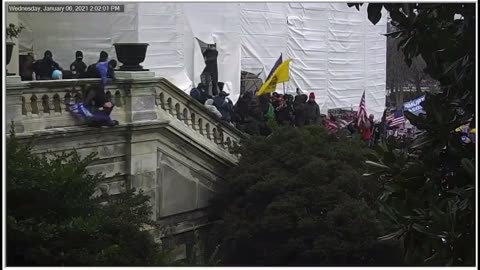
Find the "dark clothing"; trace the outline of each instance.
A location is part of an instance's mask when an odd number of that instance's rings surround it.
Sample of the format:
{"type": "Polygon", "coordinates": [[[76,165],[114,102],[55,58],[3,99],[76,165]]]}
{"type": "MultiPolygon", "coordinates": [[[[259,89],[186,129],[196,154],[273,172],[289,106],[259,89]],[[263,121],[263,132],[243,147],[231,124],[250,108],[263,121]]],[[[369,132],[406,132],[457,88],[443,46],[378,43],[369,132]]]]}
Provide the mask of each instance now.
{"type": "Polygon", "coordinates": [[[212,96],[216,96],[219,94],[218,87],[218,72],[209,72],[205,70],[202,75],[202,83],[204,83],[207,87],[207,89],[211,89],[211,92],[208,93],[212,95],[212,96]]]}
{"type": "Polygon", "coordinates": [[[76,79],[81,78],[83,78],[85,71],[86,73],[87,65],[81,60],[75,60],[70,66],[70,71],[72,71],[72,77],[76,79]]]}
{"type": "Polygon", "coordinates": [[[98,62],[94,64],[89,65],[85,74],[83,78],[100,78],[102,79],[102,83],[105,87],[108,81],[108,78],[114,79],[115,77],[114,70],[115,69],[108,65],[109,62],[105,61],[103,62],[98,62]]]}
{"type": "Polygon", "coordinates": [[[206,90],[202,88],[193,88],[190,92],[190,96],[201,103],[201,104],[205,104],[205,102],[209,97],[209,96],[206,90]]]}
{"type": "Polygon", "coordinates": [[[32,55],[19,55],[19,65],[21,80],[24,81],[29,81],[33,80],[33,73],[34,71],[33,66],[35,61],[32,55]]]}
{"type": "Polygon", "coordinates": [[[57,63],[51,59],[44,58],[44,59],[39,60],[35,61],[33,65],[33,69],[36,75],[36,79],[41,80],[51,80],[52,78],[52,74],[54,70],[61,70],[61,68],[58,63],[57,63]]]}
{"type": "Polygon", "coordinates": [[[234,120],[239,123],[245,123],[247,118],[249,115],[249,104],[250,104],[252,100],[252,96],[250,95],[245,94],[245,95],[239,98],[235,106],[234,107],[234,120]]]}
{"type": "Polygon", "coordinates": [[[222,120],[229,122],[231,122],[232,117],[233,113],[233,104],[230,100],[225,97],[227,96],[217,96],[213,98],[214,102],[214,105],[222,115],[222,120]]]}
{"type": "Polygon", "coordinates": [[[213,72],[217,73],[218,72],[217,59],[218,55],[218,51],[217,50],[207,49],[204,53],[205,62],[206,66],[205,71],[209,72],[213,72]]]}
{"type": "Polygon", "coordinates": [[[320,112],[319,105],[314,101],[308,101],[305,108],[306,112],[306,125],[312,125],[319,124],[320,116],[320,112]]]}
{"type": "Polygon", "coordinates": [[[277,121],[280,125],[291,124],[292,119],[293,115],[293,108],[290,106],[285,104],[284,106],[277,108],[276,113],[276,119],[277,121]]]}
{"type": "Polygon", "coordinates": [[[308,98],[306,94],[300,94],[302,95],[297,95],[295,98],[294,105],[295,125],[295,126],[300,127],[304,126],[306,122],[306,102],[308,98]]]}
{"type": "Polygon", "coordinates": [[[93,85],[88,91],[86,95],[86,97],[84,101],[85,105],[89,107],[96,107],[98,108],[103,106],[106,102],[110,101],[107,97],[103,88],[101,85],[93,85]]]}
{"type": "Polygon", "coordinates": [[[204,53],[203,55],[205,59],[205,62],[206,66],[203,73],[204,77],[204,84],[208,86],[208,89],[211,89],[211,95],[214,96],[218,95],[219,91],[218,90],[218,69],[217,62],[218,52],[217,50],[207,49],[204,53]]]}
{"type": "Polygon", "coordinates": [[[97,78],[99,77],[97,73],[96,66],[97,63],[96,63],[88,66],[83,78],[97,78]]]}

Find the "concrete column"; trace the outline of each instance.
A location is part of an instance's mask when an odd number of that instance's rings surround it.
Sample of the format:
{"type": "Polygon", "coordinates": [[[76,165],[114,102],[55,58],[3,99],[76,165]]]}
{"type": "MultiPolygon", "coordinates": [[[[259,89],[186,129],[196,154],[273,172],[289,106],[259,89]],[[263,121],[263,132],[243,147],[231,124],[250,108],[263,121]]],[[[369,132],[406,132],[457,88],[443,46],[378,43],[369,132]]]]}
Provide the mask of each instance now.
{"type": "MultiPolygon", "coordinates": [[[[142,82],[145,78],[139,79],[133,79],[127,76],[133,76],[137,73],[142,73],[140,72],[116,72],[116,78],[120,80],[125,79],[131,80],[131,83],[125,84],[126,94],[126,104],[125,108],[128,122],[134,122],[152,120],[157,120],[157,116],[155,100],[155,94],[154,83],[148,82],[142,82]]],[[[155,73],[151,72],[152,77],[153,79],[155,73]]]]}
{"type": "MultiPolygon", "coordinates": [[[[14,73],[19,76],[19,42],[17,38],[12,39],[14,40],[7,40],[15,43],[15,45],[13,48],[11,60],[7,68],[9,72],[10,73],[14,73]]],[[[9,13],[7,12],[6,20],[6,24],[7,28],[10,23],[16,24],[14,25],[19,26],[18,14],[16,13],[9,13]]]]}
{"type": "MultiPolygon", "coordinates": [[[[137,191],[142,190],[146,195],[150,196],[150,203],[153,207],[152,216],[153,221],[157,219],[157,207],[156,203],[157,199],[157,149],[155,141],[154,141],[141,131],[133,128],[130,132],[127,144],[127,170],[129,177],[130,186],[137,191]]],[[[124,85],[125,93],[125,105],[126,121],[133,124],[144,121],[157,120],[157,114],[156,109],[154,83],[146,81],[144,79],[154,78],[154,73],[142,74],[142,72],[116,72],[116,77],[119,81],[126,80],[124,85]]]]}
{"type": "MultiPolygon", "coordinates": [[[[18,83],[16,84],[11,84],[8,86],[11,91],[6,91],[6,107],[5,111],[6,113],[5,117],[6,125],[6,131],[8,135],[11,127],[12,120],[15,126],[15,133],[24,133],[24,127],[22,121],[22,98],[21,91],[29,86],[24,83],[18,83]]],[[[6,84],[8,85],[8,79],[6,84]]]]}
{"type": "Polygon", "coordinates": [[[150,197],[150,204],[152,207],[152,221],[157,219],[158,206],[156,203],[158,199],[157,188],[157,147],[154,141],[144,139],[140,131],[131,131],[130,138],[127,147],[127,163],[129,177],[130,187],[135,189],[137,192],[141,191],[150,197]]]}

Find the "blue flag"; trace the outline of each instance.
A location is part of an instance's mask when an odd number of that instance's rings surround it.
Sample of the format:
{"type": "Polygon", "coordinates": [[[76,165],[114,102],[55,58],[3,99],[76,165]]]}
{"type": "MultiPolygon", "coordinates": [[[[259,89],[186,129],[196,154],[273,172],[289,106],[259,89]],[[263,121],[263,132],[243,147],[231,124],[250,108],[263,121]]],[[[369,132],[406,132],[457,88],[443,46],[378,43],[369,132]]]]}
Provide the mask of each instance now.
{"type": "Polygon", "coordinates": [[[265,82],[268,81],[275,71],[282,63],[283,62],[282,57],[282,53],[275,63],[267,77],[265,81],[265,82]]]}

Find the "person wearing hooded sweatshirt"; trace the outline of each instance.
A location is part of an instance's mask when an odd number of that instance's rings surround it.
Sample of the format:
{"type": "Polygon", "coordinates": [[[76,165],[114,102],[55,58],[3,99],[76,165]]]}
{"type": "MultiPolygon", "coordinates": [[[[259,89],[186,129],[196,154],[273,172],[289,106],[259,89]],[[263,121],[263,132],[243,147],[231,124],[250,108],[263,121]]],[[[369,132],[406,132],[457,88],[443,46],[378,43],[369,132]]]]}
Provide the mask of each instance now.
{"type": "Polygon", "coordinates": [[[202,104],[204,104],[205,103],[207,99],[212,98],[208,95],[206,87],[203,83],[199,83],[197,87],[192,89],[190,92],[190,96],[202,104]]]}
{"type": "Polygon", "coordinates": [[[33,69],[35,73],[37,81],[38,80],[50,80],[52,79],[52,75],[55,70],[62,70],[58,63],[56,63],[53,59],[52,51],[48,50],[44,52],[44,58],[35,62],[33,65],[33,69]]]}
{"type": "Polygon", "coordinates": [[[75,61],[70,65],[70,70],[72,73],[72,77],[76,79],[81,78],[83,77],[85,72],[86,72],[87,67],[85,63],[83,61],[83,52],[81,51],[76,51],[75,57],[76,57],[75,61]]]}
{"type": "Polygon", "coordinates": [[[315,101],[315,95],[312,91],[309,95],[309,98],[305,108],[306,114],[306,120],[305,124],[308,125],[314,125],[319,124],[320,120],[320,111],[319,106],[315,101]]]}

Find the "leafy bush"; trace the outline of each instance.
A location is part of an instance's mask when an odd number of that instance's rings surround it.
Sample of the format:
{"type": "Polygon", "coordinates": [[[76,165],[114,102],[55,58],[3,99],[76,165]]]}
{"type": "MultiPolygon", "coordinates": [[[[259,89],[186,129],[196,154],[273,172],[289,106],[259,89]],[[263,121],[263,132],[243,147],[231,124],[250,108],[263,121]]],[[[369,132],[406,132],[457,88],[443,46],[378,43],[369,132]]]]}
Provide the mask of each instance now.
{"type": "MultiPolygon", "coordinates": [[[[476,4],[456,3],[441,4],[433,3],[420,3],[384,4],[376,3],[367,5],[369,18],[374,25],[380,20],[382,7],[388,11],[393,25],[399,30],[386,35],[399,40],[398,49],[402,50],[405,61],[409,66],[415,57],[421,56],[426,62],[425,72],[440,82],[441,92],[437,94],[428,94],[422,105],[426,113],[426,117],[415,116],[410,113],[405,113],[410,122],[423,131],[406,151],[392,147],[385,146],[378,149],[379,155],[376,163],[372,162],[374,172],[385,185],[381,209],[389,223],[390,233],[381,239],[400,238],[404,244],[404,259],[407,264],[424,265],[475,265],[475,185],[475,146],[471,144],[463,144],[460,136],[454,129],[466,123],[475,126],[475,102],[476,98],[475,73],[475,41],[476,35],[475,16],[476,4]]],[[[348,4],[358,8],[359,4],[348,4]]]]}
{"type": "Polygon", "coordinates": [[[244,142],[239,150],[241,154],[239,165],[228,172],[225,189],[218,193],[212,204],[215,219],[221,219],[221,223],[212,230],[216,235],[218,242],[212,241],[212,246],[219,242],[222,263],[226,265],[268,265],[272,266],[289,265],[394,265],[399,263],[394,252],[396,242],[382,245],[376,238],[384,232],[376,218],[375,204],[379,189],[375,181],[362,178],[365,157],[369,150],[359,141],[327,134],[323,127],[316,126],[299,129],[287,128],[275,129],[272,135],[266,138],[256,137],[244,142]]]}
{"type": "Polygon", "coordinates": [[[141,266],[162,264],[162,253],[149,232],[141,229],[143,225],[150,224],[151,207],[147,204],[148,197],[141,193],[135,194],[132,189],[118,196],[104,196],[92,198],[97,184],[104,179],[102,175],[90,175],[85,168],[95,160],[94,154],[82,158],[75,152],[54,155],[50,158],[33,154],[30,145],[20,143],[13,132],[7,142],[7,264],[11,266],[141,266]]]}

